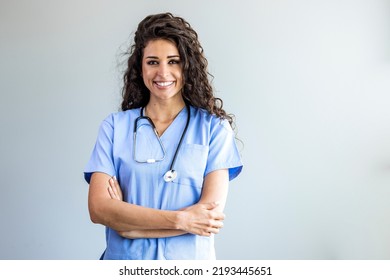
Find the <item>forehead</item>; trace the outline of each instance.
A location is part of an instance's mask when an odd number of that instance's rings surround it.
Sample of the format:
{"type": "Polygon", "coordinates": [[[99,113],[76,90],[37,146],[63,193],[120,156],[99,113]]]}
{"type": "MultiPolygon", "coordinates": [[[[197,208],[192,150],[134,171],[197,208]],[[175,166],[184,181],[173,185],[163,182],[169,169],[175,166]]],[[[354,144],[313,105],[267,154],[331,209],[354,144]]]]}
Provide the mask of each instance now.
{"type": "Polygon", "coordinates": [[[155,39],[157,40],[152,40],[147,43],[144,49],[144,57],[152,56],[163,57],[175,55],[179,55],[179,52],[176,46],[176,44],[168,40],[164,39],[155,39]]]}

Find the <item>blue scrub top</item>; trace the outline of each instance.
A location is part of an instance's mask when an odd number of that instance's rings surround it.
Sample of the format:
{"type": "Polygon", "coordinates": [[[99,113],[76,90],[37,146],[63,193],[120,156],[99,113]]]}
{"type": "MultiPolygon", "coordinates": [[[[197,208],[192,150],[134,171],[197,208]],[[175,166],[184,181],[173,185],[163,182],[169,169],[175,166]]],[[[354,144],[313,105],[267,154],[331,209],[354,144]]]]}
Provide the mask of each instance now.
{"type": "MultiPolygon", "coordinates": [[[[242,171],[242,161],[235,142],[234,134],[228,122],[210,114],[205,110],[190,106],[190,120],[188,128],[178,153],[174,168],[177,172],[177,177],[171,182],[164,182],[163,175],[168,171],[187,120],[187,107],[182,110],[160,138],[166,152],[166,156],[162,161],[154,163],[137,163],[133,156],[133,132],[135,119],[140,116],[140,108],[111,114],[101,124],[96,143],[84,173],[85,179],[89,184],[92,173],[97,172],[102,172],[112,176],[116,175],[123,193],[124,201],[146,207],[165,210],[177,210],[194,204],[199,201],[205,176],[210,172],[221,169],[229,169],[229,180],[234,179],[242,171]]],[[[215,259],[214,236],[207,237],[190,234],[167,238],[127,239],[120,236],[112,229],[106,226],[106,237],[107,247],[103,259],[132,259],[136,260],[175,259],[215,259]]],[[[151,154],[157,158],[161,157],[161,148],[151,130],[139,123],[136,155],[138,160],[150,158],[151,154]]]]}

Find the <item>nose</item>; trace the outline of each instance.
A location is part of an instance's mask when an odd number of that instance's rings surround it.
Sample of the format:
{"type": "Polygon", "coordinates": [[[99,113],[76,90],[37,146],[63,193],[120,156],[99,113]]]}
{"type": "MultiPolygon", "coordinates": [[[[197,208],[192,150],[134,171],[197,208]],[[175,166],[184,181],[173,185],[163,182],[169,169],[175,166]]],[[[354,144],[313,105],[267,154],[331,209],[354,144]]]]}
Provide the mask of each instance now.
{"type": "Polygon", "coordinates": [[[169,75],[169,69],[167,64],[161,63],[158,68],[158,73],[157,71],[158,76],[163,77],[165,77],[169,75]]]}

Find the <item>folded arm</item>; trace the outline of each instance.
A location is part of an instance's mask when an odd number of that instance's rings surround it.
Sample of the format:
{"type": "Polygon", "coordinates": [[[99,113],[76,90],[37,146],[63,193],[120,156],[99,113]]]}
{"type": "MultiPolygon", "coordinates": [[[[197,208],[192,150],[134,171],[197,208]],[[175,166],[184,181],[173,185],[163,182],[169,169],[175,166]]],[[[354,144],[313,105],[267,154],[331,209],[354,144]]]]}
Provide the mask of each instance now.
{"type": "MultiPolygon", "coordinates": [[[[207,175],[205,179],[200,201],[194,205],[180,210],[191,210],[191,207],[195,208],[200,206],[203,207],[212,203],[214,207],[209,210],[218,211],[216,212],[222,213],[225,205],[228,191],[228,170],[217,170],[207,175]]],[[[187,233],[186,231],[180,230],[155,230],[136,230],[120,232],[118,233],[123,237],[132,239],[141,238],[158,238],[176,236],[187,233]]],[[[115,179],[111,178],[109,182],[111,187],[107,188],[112,199],[122,200],[122,193],[119,184],[115,179]]],[[[217,234],[223,225],[222,220],[219,220],[217,225],[214,225],[208,233],[212,233],[217,234]]]]}
{"type": "MultiPolygon", "coordinates": [[[[96,172],[92,175],[90,184],[88,201],[91,220],[95,223],[103,224],[117,231],[123,236],[129,238],[152,238],[172,236],[189,233],[207,236],[217,232],[222,225],[224,215],[220,210],[221,206],[212,201],[212,197],[206,200],[201,201],[197,204],[178,211],[173,211],[161,210],[139,206],[122,201],[121,196],[121,192],[119,197],[112,197],[112,192],[116,189],[109,185],[113,182],[108,174],[96,172]],[[142,233],[145,229],[147,232],[142,233]]],[[[223,199],[223,195],[217,198],[223,199]]],[[[219,199],[223,204],[225,203],[219,199]]]]}

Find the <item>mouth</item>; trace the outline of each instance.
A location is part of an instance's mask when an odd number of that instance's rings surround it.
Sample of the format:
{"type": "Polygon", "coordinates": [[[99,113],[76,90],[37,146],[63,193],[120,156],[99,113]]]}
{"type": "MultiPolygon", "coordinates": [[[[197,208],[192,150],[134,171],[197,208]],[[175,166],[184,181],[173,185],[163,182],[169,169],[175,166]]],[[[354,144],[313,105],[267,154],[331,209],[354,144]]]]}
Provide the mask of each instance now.
{"type": "Polygon", "coordinates": [[[162,81],[156,81],[152,82],[156,85],[158,86],[156,87],[162,88],[166,88],[174,84],[174,81],[160,82],[162,81]]]}

